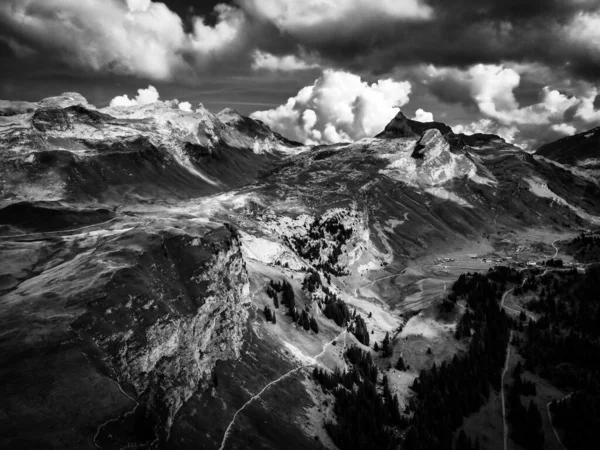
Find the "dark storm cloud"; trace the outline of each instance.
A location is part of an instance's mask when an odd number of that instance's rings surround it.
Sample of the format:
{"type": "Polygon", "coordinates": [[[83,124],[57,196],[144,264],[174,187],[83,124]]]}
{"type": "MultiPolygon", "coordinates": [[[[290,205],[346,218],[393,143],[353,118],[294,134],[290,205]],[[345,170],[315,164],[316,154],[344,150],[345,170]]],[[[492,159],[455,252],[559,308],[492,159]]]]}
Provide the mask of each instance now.
{"type": "Polygon", "coordinates": [[[149,66],[135,56],[144,48],[127,53],[123,48],[125,43],[148,40],[147,47],[155,46],[154,53],[165,57],[156,64],[170,68],[156,74],[154,78],[185,78],[199,72],[245,70],[250,67],[255,49],[282,56],[303,52],[320,59],[322,64],[375,75],[388,73],[400,64],[428,64],[463,67],[479,63],[491,64],[508,61],[541,63],[555,67],[564,67],[577,76],[592,78],[600,74],[600,49],[594,41],[594,28],[600,26],[600,0],[384,0],[377,2],[362,0],[304,0],[235,0],[228,2],[194,2],[187,0],[172,0],[162,4],[154,1],[143,14],[138,11],[134,20],[114,20],[128,12],[125,0],[108,0],[101,2],[77,2],[73,0],[6,0],[0,8],[1,37],[39,52],[39,57],[58,56],[70,64],[93,70],[152,77],[153,65],[149,66]],[[120,41],[109,39],[103,27],[112,27],[120,41]],[[82,48],[87,45],[97,58],[91,62],[82,48]],[[58,33],[61,26],[71,38],[65,42],[58,33]],[[76,33],[79,28],[94,38],[93,42],[76,33]],[[582,29],[588,34],[579,40],[576,33],[582,29]],[[26,26],[34,20],[36,26],[26,26]]]}
{"type": "MultiPolygon", "coordinates": [[[[496,63],[504,61],[527,62],[539,62],[553,66],[568,68],[570,72],[583,77],[592,78],[600,74],[600,48],[592,42],[579,41],[575,35],[582,26],[589,30],[600,24],[597,14],[600,1],[536,0],[532,1],[512,0],[431,0],[425,3],[431,7],[432,13],[429,18],[393,17],[378,17],[376,27],[372,23],[362,28],[350,26],[340,17],[339,22],[323,22],[323,28],[313,23],[304,25],[290,24],[280,18],[279,29],[285,35],[292,35],[295,39],[294,43],[315,51],[331,63],[343,67],[367,69],[375,73],[386,73],[399,64],[425,63],[465,67],[477,63],[496,63]]],[[[271,51],[278,53],[293,51],[293,47],[283,48],[270,47],[271,51]]]]}
{"type": "Polygon", "coordinates": [[[470,120],[464,130],[502,131],[506,136],[520,136],[530,141],[539,127],[558,135],[582,129],[600,119],[598,93],[592,82],[600,77],[600,0],[301,0],[239,0],[198,2],[187,0],[169,0],[164,3],[145,0],[1,0],[0,5],[0,59],[7,68],[0,76],[0,94],[15,96],[28,90],[23,78],[36,85],[32,92],[43,90],[42,82],[18,74],[35,72],[38,80],[77,73],[75,86],[105,86],[104,94],[94,92],[94,98],[103,98],[105,104],[121,85],[129,95],[153,83],[163,93],[190,92],[207,82],[227,89],[238,84],[249,88],[243,97],[212,98],[213,102],[228,101],[244,104],[282,103],[319,77],[318,67],[355,73],[370,83],[390,77],[413,84],[410,109],[417,110],[420,99],[446,108],[434,114],[451,122],[470,120]],[[252,91],[252,86],[274,86],[278,84],[289,92],[252,91]]]}

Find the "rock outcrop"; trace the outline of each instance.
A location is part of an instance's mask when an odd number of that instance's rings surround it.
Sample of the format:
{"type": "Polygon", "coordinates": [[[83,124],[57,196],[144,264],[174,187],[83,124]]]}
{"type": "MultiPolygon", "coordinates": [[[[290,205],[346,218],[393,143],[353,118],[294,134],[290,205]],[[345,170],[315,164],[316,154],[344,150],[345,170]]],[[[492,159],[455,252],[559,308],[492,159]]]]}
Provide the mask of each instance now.
{"type": "Polygon", "coordinates": [[[418,178],[422,183],[430,185],[439,185],[451,179],[475,174],[476,168],[474,164],[464,155],[454,155],[450,150],[450,145],[442,135],[438,129],[428,129],[423,134],[415,146],[412,157],[417,159],[417,174],[418,178]]]}
{"type": "Polygon", "coordinates": [[[452,129],[446,124],[438,122],[420,122],[409,119],[400,111],[392,121],[385,127],[384,131],[376,136],[377,138],[384,139],[406,138],[417,137],[429,129],[437,129],[444,135],[452,133],[452,129]]]}
{"type": "Polygon", "coordinates": [[[110,362],[111,371],[120,384],[129,390],[138,403],[135,413],[137,423],[152,431],[146,436],[129,432],[123,420],[99,432],[99,439],[103,446],[115,447],[126,446],[126,436],[133,434],[138,445],[146,439],[163,440],[167,437],[175,415],[184,402],[196,391],[206,389],[210,383],[212,370],[217,361],[239,357],[249,306],[249,281],[237,233],[226,227],[200,237],[182,236],[149,237],[149,245],[139,257],[139,261],[113,274],[111,283],[105,287],[108,293],[107,298],[78,320],[73,327],[83,339],[91,339],[110,362]]]}

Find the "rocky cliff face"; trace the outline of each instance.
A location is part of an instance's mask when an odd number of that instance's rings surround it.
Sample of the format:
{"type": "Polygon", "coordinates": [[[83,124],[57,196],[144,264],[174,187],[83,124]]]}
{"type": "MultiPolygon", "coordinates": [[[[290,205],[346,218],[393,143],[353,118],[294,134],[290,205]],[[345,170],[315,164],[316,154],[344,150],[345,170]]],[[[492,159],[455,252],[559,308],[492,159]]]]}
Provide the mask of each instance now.
{"type": "Polygon", "coordinates": [[[109,295],[75,323],[73,327],[83,339],[91,339],[109,362],[113,375],[138,403],[134,416],[138,426],[146,431],[131,431],[125,418],[101,428],[98,434],[98,441],[102,447],[117,448],[128,445],[126,435],[133,435],[136,445],[147,445],[150,440],[163,440],[167,437],[176,413],[195,391],[207,388],[211,381],[211,373],[217,361],[239,357],[249,302],[249,281],[237,233],[221,228],[200,238],[187,236],[150,238],[150,255],[139,255],[139,262],[115,273],[106,289],[109,295]]]}
{"type": "Polygon", "coordinates": [[[412,156],[417,159],[417,173],[418,179],[425,184],[436,185],[441,184],[451,179],[468,175],[473,176],[476,171],[476,167],[468,158],[463,155],[454,155],[450,150],[450,145],[437,129],[430,129],[425,131],[415,146],[412,156]]]}
{"type": "Polygon", "coordinates": [[[385,128],[383,132],[376,136],[377,138],[386,139],[391,139],[417,137],[429,129],[437,129],[444,135],[452,133],[452,129],[448,125],[438,122],[421,122],[408,119],[401,111],[396,116],[385,128]]]}

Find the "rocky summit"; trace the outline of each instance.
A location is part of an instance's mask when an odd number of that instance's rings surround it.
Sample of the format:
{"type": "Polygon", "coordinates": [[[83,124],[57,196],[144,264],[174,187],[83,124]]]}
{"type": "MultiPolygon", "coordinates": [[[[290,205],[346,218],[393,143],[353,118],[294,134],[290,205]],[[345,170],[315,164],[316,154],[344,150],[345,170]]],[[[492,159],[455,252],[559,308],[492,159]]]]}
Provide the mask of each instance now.
{"type": "Polygon", "coordinates": [[[568,411],[576,404],[558,402],[577,380],[594,371],[582,358],[559,367],[551,361],[547,343],[570,336],[567,346],[594,330],[597,306],[578,301],[593,277],[600,209],[597,163],[598,130],[559,140],[530,154],[494,135],[456,135],[447,124],[409,120],[400,112],[378,136],[334,145],[304,146],[270,130],[267,125],[228,108],[215,115],[200,105],[194,112],[175,109],[168,103],[98,109],[79,94],[69,93],[35,102],[0,102],[0,430],[1,449],[250,449],[447,448],[479,442],[482,448],[502,448],[504,385],[511,386],[512,441],[519,443],[569,433],[568,411]],[[531,399],[530,413],[523,416],[537,436],[519,428],[521,397],[531,399]]]}

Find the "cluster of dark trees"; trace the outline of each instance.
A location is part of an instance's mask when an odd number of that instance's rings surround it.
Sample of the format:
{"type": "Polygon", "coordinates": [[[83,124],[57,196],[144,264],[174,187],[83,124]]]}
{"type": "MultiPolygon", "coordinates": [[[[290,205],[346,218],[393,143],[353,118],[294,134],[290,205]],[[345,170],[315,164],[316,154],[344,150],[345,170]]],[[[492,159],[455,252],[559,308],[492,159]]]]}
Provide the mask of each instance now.
{"type": "Polygon", "coordinates": [[[587,449],[597,448],[597,438],[594,432],[600,424],[600,295],[600,265],[591,265],[584,274],[574,271],[550,273],[536,279],[541,288],[538,301],[528,303],[528,307],[539,313],[541,317],[537,322],[531,321],[527,324],[525,338],[519,347],[519,351],[525,359],[525,368],[549,380],[556,386],[566,391],[575,392],[572,396],[553,404],[552,409],[555,426],[564,430],[566,446],[570,448],[587,449]]]}
{"type": "Polygon", "coordinates": [[[566,245],[566,251],[573,256],[574,259],[583,263],[595,263],[600,262],[600,235],[587,235],[582,233],[566,245]]]}
{"type": "Polygon", "coordinates": [[[534,396],[537,394],[537,390],[535,382],[522,379],[523,367],[520,361],[519,361],[513,372],[513,377],[514,379],[513,384],[511,387],[511,392],[513,392],[517,395],[528,396],[534,396]]]}
{"type": "Polygon", "coordinates": [[[459,340],[465,337],[470,337],[472,333],[471,331],[473,327],[474,321],[473,316],[470,311],[467,310],[457,325],[455,332],[455,339],[459,340]]]}
{"type": "Polygon", "coordinates": [[[306,277],[304,279],[302,285],[304,289],[311,293],[317,291],[319,287],[323,285],[319,272],[316,270],[311,268],[308,272],[306,277]]]}
{"type": "Polygon", "coordinates": [[[297,321],[298,326],[304,328],[305,332],[311,330],[315,333],[319,332],[318,324],[313,316],[308,314],[307,310],[303,310],[298,316],[297,321]]]}
{"type": "Polygon", "coordinates": [[[542,417],[540,412],[533,400],[529,401],[528,408],[522,404],[520,396],[516,395],[511,397],[510,394],[508,403],[509,407],[508,420],[512,423],[511,435],[516,443],[529,450],[542,450],[544,447],[544,435],[542,417]]]}
{"type": "Polygon", "coordinates": [[[473,440],[468,437],[464,431],[465,430],[460,430],[456,441],[455,450],[480,450],[480,444],[478,440],[473,440]]]}
{"type": "MultiPolygon", "coordinates": [[[[389,332],[386,332],[386,334],[383,340],[382,339],[382,344],[380,348],[377,342],[374,345],[374,350],[378,352],[381,350],[382,354],[382,357],[387,357],[385,358],[392,356],[393,347],[392,342],[391,338],[390,340],[389,332]]],[[[405,369],[401,369],[399,370],[403,370],[405,369]]]]}
{"type": "Polygon", "coordinates": [[[523,280],[523,273],[520,271],[514,268],[506,266],[498,266],[490,269],[487,276],[490,280],[502,285],[503,290],[507,282],[509,282],[517,284],[521,284],[523,280]]]}
{"type": "Polygon", "coordinates": [[[553,402],[549,405],[552,416],[554,426],[564,430],[564,442],[569,448],[584,449],[598,448],[598,438],[595,432],[600,429],[600,396],[597,391],[584,390],[576,392],[562,400],[553,402]]]}
{"type": "MultiPolygon", "coordinates": [[[[529,321],[526,328],[524,339],[518,341],[519,351],[525,359],[525,368],[549,380],[556,386],[575,393],[560,401],[551,403],[551,410],[555,426],[564,430],[564,443],[568,448],[589,449],[597,448],[597,438],[594,431],[600,426],[600,295],[600,265],[591,265],[583,275],[574,270],[547,273],[532,280],[538,299],[528,302],[527,307],[541,316],[538,321],[529,321]]],[[[519,404],[515,408],[516,440],[528,448],[541,448],[543,442],[538,432],[533,432],[534,424],[538,424],[537,413],[531,405],[527,408],[519,404]]],[[[534,391],[517,377],[514,388],[523,396],[534,391]]],[[[591,238],[579,237],[580,243],[585,243],[591,238]]]]}
{"type": "Polygon", "coordinates": [[[538,287],[537,279],[536,279],[535,275],[531,275],[526,278],[524,283],[520,286],[515,287],[513,292],[515,296],[522,295],[530,291],[536,291],[538,287]]]}
{"type": "Polygon", "coordinates": [[[263,311],[266,319],[269,322],[276,323],[276,317],[275,312],[271,310],[269,306],[265,306],[263,311]]]}
{"type": "Polygon", "coordinates": [[[357,340],[368,347],[370,341],[368,329],[366,324],[362,316],[356,314],[356,311],[352,314],[343,300],[342,300],[325,285],[324,285],[321,277],[318,271],[314,269],[309,269],[307,276],[303,279],[303,287],[310,292],[316,292],[320,287],[324,294],[324,298],[322,307],[325,316],[336,323],[339,327],[344,327],[350,325],[349,330],[356,336],[357,340]]]}
{"type": "Polygon", "coordinates": [[[408,420],[401,415],[397,396],[391,394],[387,378],[383,377],[381,384],[382,389],[377,389],[378,373],[369,353],[355,346],[351,346],[347,351],[345,356],[351,364],[350,370],[345,372],[336,371],[332,373],[325,372],[321,369],[315,368],[313,372],[314,376],[324,387],[332,392],[336,399],[334,410],[336,414],[336,422],[326,422],[326,429],[333,440],[340,449],[374,450],[388,450],[397,449],[401,442],[400,430],[408,425],[408,420]]]}
{"type": "Polygon", "coordinates": [[[274,306],[277,310],[279,307],[279,299],[278,292],[282,291],[282,286],[278,283],[274,283],[272,279],[270,283],[270,284],[267,288],[266,292],[269,297],[273,299],[274,305],[274,306]]]}
{"type": "Polygon", "coordinates": [[[549,267],[560,268],[564,267],[564,263],[562,259],[556,259],[552,258],[545,261],[544,264],[549,267]]]}
{"type": "MultiPolygon", "coordinates": [[[[477,411],[488,399],[491,388],[499,389],[509,335],[513,322],[498,305],[497,299],[500,293],[499,286],[492,278],[502,282],[502,274],[493,273],[492,275],[470,274],[462,275],[452,288],[456,299],[465,298],[470,312],[461,319],[462,329],[474,329],[467,354],[461,357],[456,356],[449,362],[444,362],[440,366],[434,365],[429,371],[422,371],[412,387],[417,395],[409,405],[409,411],[413,412],[410,428],[407,433],[403,448],[409,450],[442,449],[453,449],[454,433],[461,425],[464,417],[477,411]]],[[[464,448],[473,448],[477,445],[462,439],[460,445],[464,448]]]]}
{"type": "Polygon", "coordinates": [[[336,217],[331,217],[324,221],[320,218],[316,218],[310,226],[306,237],[293,237],[289,239],[289,243],[300,256],[314,263],[315,268],[322,270],[326,273],[338,276],[345,275],[345,271],[339,267],[338,261],[341,254],[343,246],[351,236],[353,232],[351,228],[346,228],[340,220],[336,217]],[[324,249],[331,245],[332,247],[327,261],[319,261],[324,249]]]}
{"type": "Polygon", "coordinates": [[[395,366],[396,369],[401,371],[405,371],[410,369],[410,368],[405,362],[402,356],[400,356],[395,366]]]}
{"type": "Polygon", "coordinates": [[[351,318],[351,314],[345,302],[338,297],[338,296],[334,294],[330,295],[326,294],[324,302],[325,306],[323,310],[325,316],[329,319],[334,321],[338,326],[343,327],[347,325],[351,318]]]}
{"type": "MultiPolygon", "coordinates": [[[[277,309],[279,306],[278,293],[282,292],[282,304],[288,307],[290,316],[292,317],[292,321],[296,323],[306,331],[312,330],[315,334],[319,332],[318,324],[313,315],[309,314],[307,310],[303,310],[299,312],[296,306],[294,290],[291,284],[286,280],[279,282],[275,282],[271,280],[267,289],[267,293],[269,297],[273,298],[274,304],[277,309]]],[[[269,307],[265,306],[264,312],[268,321],[276,322],[275,314],[271,311],[269,307]]]]}
{"type": "MultiPolygon", "coordinates": [[[[315,369],[315,378],[327,389],[331,390],[336,398],[335,410],[338,423],[327,423],[327,430],[339,449],[388,449],[400,447],[407,450],[454,450],[473,450],[479,448],[479,444],[469,439],[463,432],[454,440],[454,435],[462,423],[464,417],[478,410],[488,399],[491,388],[499,389],[510,328],[515,324],[499,306],[497,300],[499,293],[498,284],[486,276],[477,274],[467,274],[458,281],[453,290],[456,299],[464,298],[469,306],[468,325],[474,332],[471,338],[467,354],[421,372],[413,386],[415,394],[405,411],[408,415],[400,413],[397,398],[391,395],[385,376],[382,382],[382,389],[376,389],[377,373],[369,354],[357,348],[349,349],[346,356],[353,366],[349,372],[326,373],[319,369],[315,369]]],[[[404,360],[400,357],[395,367],[402,371],[406,368],[404,360]]]]}
{"type": "Polygon", "coordinates": [[[544,445],[544,434],[541,414],[536,404],[531,399],[527,407],[522,403],[521,396],[535,396],[537,392],[536,386],[534,382],[522,379],[523,367],[519,361],[513,372],[514,381],[509,390],[508,395],[508,409],[509,407],[508,419],[511,423],[511,435],[515,441],[526,449],[531,450],[541,450],[544,445]]]}
{"type": "Polygon", "coordinates": [[[370,339],[369,334],[366,323],[360,314],[355,315],[354,324],[351,330],[359,342],[365,346],[369,346],[370,339]]]}

